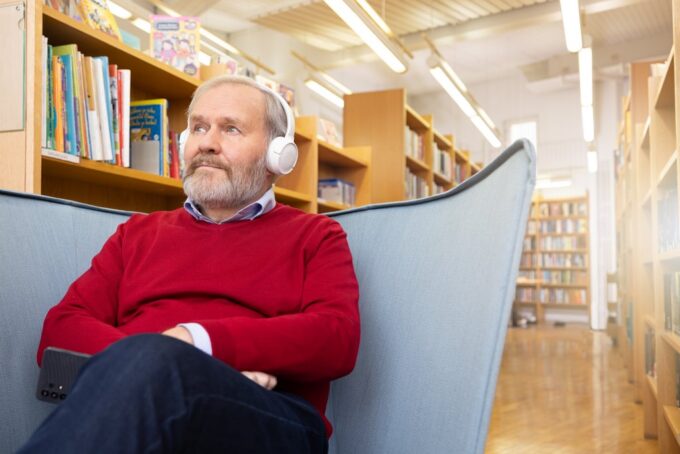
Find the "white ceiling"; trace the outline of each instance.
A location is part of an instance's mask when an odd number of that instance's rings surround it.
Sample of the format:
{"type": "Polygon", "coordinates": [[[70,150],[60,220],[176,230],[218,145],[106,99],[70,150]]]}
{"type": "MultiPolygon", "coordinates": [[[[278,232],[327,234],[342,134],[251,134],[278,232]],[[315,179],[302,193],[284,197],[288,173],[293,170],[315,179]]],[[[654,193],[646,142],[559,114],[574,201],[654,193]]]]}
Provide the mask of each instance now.
{"type": "MultiPolygon", "coordinates": [[[[468,84],[514,75],[531,66],[533,79],[555,77],[575,70],[575,57],[566,52],[558,0],[368,0],[379,13],[385,12],[386,21],[415,55],[406,75],[397,75],[388,70],[333,13],[321,0],[244,1],[230,0],[164,0],[165,4],[185,14],[199,14],[204,26],[225,36],[246,32],[251,34],[264,26],[289,35],[315,48],[313,62],[356,91],[402,86],[412,95],[436,90],[435,82],[429,75],[425,61],[430,52],[419,33],[425,31],[461,78],[468,84]],[[341,51],[329,52],[330,47],[341,51]]],[[[580,0],[584,19],[584,32],[592,36],[596,67],[605,71],[607,66],[636,59],[656,57],[668,53],[672,40],[671,0],[580,0]],[[645,46],[626,46],[635,42],[645,42],[645,46]]],[[[139,4],[152,0],[135,0],[139,4]]]]}

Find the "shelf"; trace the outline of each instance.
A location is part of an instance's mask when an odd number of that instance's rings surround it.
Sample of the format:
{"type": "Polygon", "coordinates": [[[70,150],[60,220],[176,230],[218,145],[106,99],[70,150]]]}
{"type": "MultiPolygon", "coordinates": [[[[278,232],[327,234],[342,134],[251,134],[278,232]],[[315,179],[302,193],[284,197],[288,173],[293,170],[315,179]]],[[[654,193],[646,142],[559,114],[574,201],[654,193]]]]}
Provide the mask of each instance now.
{"type": "Polygon", "coordinates": [[[666,331],[662,333],[662,339],[678,353],[680,353],[680,337],[677,335],[669,331],[666,331]]]}
{"type": "Polygon", "coordinates": [[[659,261],[666,265],[674,266],[676,265],[680,265],[680,250],[676,250],[672,251],[668,251],[664,252],[658,254],[659,261]]]}
{"type": "Polygon", "coordinates": [[[676,441],[676,442],[680,443],[680,408],[673,406],[667,405],[663,406],[664,417],[676,441]]]}
{"type": "Polygon", "coordinates": [[[552,308],[575,309],[588,309],[590,305],[584,304],[562,303],[541,303],[541,307],[552,308]]]}
{"type": "Polygon", "coordinates": [[[531,287],[540,285],[540,281],[534,280],[519,280],[519,278],[516,282],[516,286],[523,287],[531,287]]]}
{"type": "Polygon", "coordinates": [[[676,177],[676,173],[672,171],[674,169],[677,162],[677,149],[671,156],[662,169],[658,181],[658,187],[665,187],[673,184],[676,177]]]}
{"type": "Polygon", "coordinates": [[[515,304],[522,306],[534,306],[541,303],[537,302],[519,301],[515,301],[515,304]]]}
{"type": "Polygon", "coordinates": [[[654,317],[648,314],[644,317],[644,321],[647,326],[653,329],[655,329],[655,324],[654,317]]]}
{"type": "Polygon", "coordinates": [[[445,176],[435,171],[434,173],[433,171],[434,179],[435,183],[442,185],[449,185],[453,183],[453,181],[445,176]]]}
{"type": "Polygon", "coordinates": [[[588,232],[580,232],[576,233],[539,233],[536,235],[543,236],[588,236],[588,232]]]}
{"type": "Polygon", "coordinates": [[[572,219],[570,220],[579,219],[586,219],[589,217],[586,215],[573,215],[571,216],[548,216],[530,217],[530,220],[538,221],[555,220],[567,220],[572,219]]]}
{"type": "Polygon", "coordinates": [[[351,206],[347,204],[344,204],[336,202],[329,201],[319,198],[317,200],[319,213],[323,213],[342,210],[351,208],[351,206]]]}
{"type": "Polygon", "coordinates": [[[643,127],[642,135],[640,144],[640,148],[648,154],[649,152],[650,137],[650,133],[651,117],[648,116],[646,121],[643,127]]]}
{"type": "Polygon", "coordinates": [[[181,180],[168,178],[137,170],[81,158],[80,163],[74,163],[42,155],[42,171],[43,175],[54,177],[61,179],[74,180],[90,184],[107,186],[129,190],[175,197],[183,197],[184,193],[181,180]]]}
{"type": "Polygon", "coordinates": [[[137,50],[126,45],[106,33],[93,29],[47,6],[43,6],[43,35],[47,36],[51,45],[61,45],[77,43],[79,51],[88,56],[107,55],[109,62],[132,71],[134,89],[143,91],[145,97],[160,97],[165,98],[171,92],[176,99],[188,99],[201,82],[199,79],[189,76],[182,72],[137,50]]]}
{"type": "Polygon", "coordinates": [[[655,98],[654,105],[656,108],[660,109],[673,107],[675,102],[674,83],[674,51],[671,51],[670,55],[665,64],[666,66],[661,84],[655,98]]]}
{"type": "Polygon", "coordinates": [[[303,203],[308,203],[313,201],[312,197],[307,194],[277,186],[275,186],[274,190],[277,202],[288,204],[303,203]]]}
{"type": "Polygon", "coordinates": [[[548,253],[569,254],[583,254],[588,252],[588,249],[578,249],[573,249],[539,249],[534,252],[541,253],[548,253]]]}
{"type": "Polygon", "coordinates": [[[450,149],[454,146],[453,145],[447,138],[436,131],[433,131],[433,134],[435,142],[442,148],[440,149],[450,149]]]}
{"type": "Polygon", "coordinates": [[[658,400],[658,392],[657,381],[656,377],[653,377],[649,375],[646,375],[647,382],[651,390],[654,397],[654,398],[658,400]]]}
{"type": "Polygon", "coordinates": [[[294,139],[296,143],[304,142],[308,142],[313,140],[313,137],[301,131],[296,130],[294,135],[294,139]]]}
{"type": "Polygon", "coordinates": [[[559,270],[578,271],[588,271],[588,267],[540,267],[541,270],[559,270]]]}
{"type": "Polygon", "coordinates": [[[541,285],[542,287],[555,288],[564,288],[587,289],[589,285],[585,284],[562,284],[546,283],[542,283],[541,285]]]}
{"type": "Polygon", "coordinates": [[[406,155],[405,156],[406,160],[406,164],[412,171],[419,172],[428,172],[430,169],[428,165],[424,162],[416,158],[406,155]]]}
{"type": "Polygon", "coordinates": [[[406,114],[406,123],[410,128],[418,131],[423,130],[427,130],[430,126],[428,122],[419,114],[413,109],[407,105],[405,106],[406,114]]]}
{"type": "Polygon", "coordinates": [[[366,148],[364,147],[351,147],[341,148],[329,143],[319,140],[318,143],[318,147],[319,161],[332,165],[340,167],[357,168],[368,167],[368,160],[365,152],[366,148]]]}

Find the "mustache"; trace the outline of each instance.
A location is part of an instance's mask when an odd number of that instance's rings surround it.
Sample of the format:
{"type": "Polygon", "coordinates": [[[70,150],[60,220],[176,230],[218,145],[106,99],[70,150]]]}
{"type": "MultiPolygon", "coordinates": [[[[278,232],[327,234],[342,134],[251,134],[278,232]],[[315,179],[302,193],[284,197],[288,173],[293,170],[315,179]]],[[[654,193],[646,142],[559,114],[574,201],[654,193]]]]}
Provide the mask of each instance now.
{"type": "Polygon", "coordinates": [[[202,166],[208,166],[218,168],[223,170],[228,173],[231,173],[231,168],[225,164],[215,157],[208,155],[198,155],[192,159],[186,171],[186,176],[190,176],[194,173],[196,169],[202,166]]]}

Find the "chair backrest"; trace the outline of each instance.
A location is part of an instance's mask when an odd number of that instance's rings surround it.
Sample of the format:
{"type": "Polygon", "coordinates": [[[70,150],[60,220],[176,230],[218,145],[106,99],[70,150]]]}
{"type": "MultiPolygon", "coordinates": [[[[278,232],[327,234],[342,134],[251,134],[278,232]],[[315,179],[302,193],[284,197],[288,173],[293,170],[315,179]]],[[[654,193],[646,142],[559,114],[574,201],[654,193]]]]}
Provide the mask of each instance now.
{"type": "Polygon", "coordinates": [[[483,453],[507,325],[515,289],[523,240],[535,179],[535,158],[532,146],[527,141],[518,141],[478,174],[447,193],[415,201],[364,207],[332,215],[346,229],[359,283],[362,339],[356,368],[350,375],[333,383],[327,415],[334,425],[335,433],[331,440],[331,452],[344,454],[451,453],[483,453]]]}
{"type": "Polygon", "coordinates": [[[0,381],[2,388],[0,395],[0,453],[15,452],[25,441],[54,406],[33,398],[39,370],[35,359],[43,320],[49,308],[61,299],[72,281],[87,269],[91,260],[118,225],[128,217],[129,213],[103,209],[46,197],[0,191],[0,381]]]}

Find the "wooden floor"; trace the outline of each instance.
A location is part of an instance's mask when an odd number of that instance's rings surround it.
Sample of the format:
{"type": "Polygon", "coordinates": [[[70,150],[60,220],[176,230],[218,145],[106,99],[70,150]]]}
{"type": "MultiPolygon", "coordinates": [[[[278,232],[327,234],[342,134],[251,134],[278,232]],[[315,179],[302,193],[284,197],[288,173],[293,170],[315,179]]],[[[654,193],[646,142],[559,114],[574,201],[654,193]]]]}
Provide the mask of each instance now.
{"type": "Polygon", "coordinates": [[[658,453],[658,443],[654,440],[644,440],[642,436],[642,406],[633,402],[633,386],[628,383],[622,359],[604,332],[593,332],[583,326],[577,325],[559,328],[546,325],[544,327],[510,328],[507,336],[486,449],[486,453],[542,453],[560,454],[575,453],[658,453]]]}

